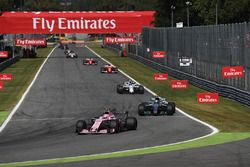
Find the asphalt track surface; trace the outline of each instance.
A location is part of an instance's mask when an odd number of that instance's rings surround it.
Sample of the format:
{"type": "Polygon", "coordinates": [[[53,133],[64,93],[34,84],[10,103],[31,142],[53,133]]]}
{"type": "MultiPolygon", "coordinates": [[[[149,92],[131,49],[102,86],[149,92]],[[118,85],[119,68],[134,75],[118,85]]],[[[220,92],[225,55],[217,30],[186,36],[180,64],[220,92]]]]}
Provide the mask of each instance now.
{"type": "Polygon", "coordinates": [[[241,141],[213,146],[196,149],[191,149],[179,151],[175,151],[163,153],[152,154],[140,156],[136,156],[123,158],[117,158],[107,159],[92,161],[88,161],[75,163],[48,165],[45,167],[54,167],[58,166],[63,167],[87,167],[91,166],[114,167],[118,167],[116,166],[123,167],[250,167],[250,139],[246,139],[241,141]]]}
{"type": "Polygon", "coordinates": [[[19,108],[7,126],[0,135],[0,163],[45,159],[92,154],[110,152],[172,143],[186,140],[202,136],[211,133],[211,129],[179,113],[172,116],[152,117],[154,116],[142,117],[137,116],[137,107],[140,102],[147,101],[152,95],[147,92],[143,95],[121,95],[116,93],[116,85],[127,79],[123,74],[100,74],[100,67],[106,63],[98,58],[86,48],[78,48],[70,46],[80,57],[77,59],[66,59],[63,50],[57,48],[53,53],[46,63],[32,88],[19,108]],[[78,119],[85,119],[97,116],[104,112],[105,107],[115,108],[119,111],[129,111],[130,115],[138,117],[138,129],[135,131],[130,131],[112,135],[83,135],[79,136],[74,133],[75,129],[75,124],[78,119]],[[83,57],[96,57],[99,63],[98,66],[86,66],[82,65],[83,57]]]}

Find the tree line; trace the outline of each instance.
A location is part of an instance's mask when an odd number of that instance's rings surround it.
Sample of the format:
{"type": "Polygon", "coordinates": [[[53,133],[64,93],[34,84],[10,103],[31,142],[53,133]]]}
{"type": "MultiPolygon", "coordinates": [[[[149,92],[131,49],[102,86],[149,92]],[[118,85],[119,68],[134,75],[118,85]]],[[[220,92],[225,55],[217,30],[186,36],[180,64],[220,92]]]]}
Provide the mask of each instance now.
{"type": "Polygon", "coordinates": [[[0,0],[0,10],[3,11],[19,10],[34,11],[61,11],[65,10],[76,11],[112,11],[151,10],[156,10],[156,18],[155,25],[161,27],[167,27],[171,26],[173,15],[173,20],[174,24],[177,22],[182,22],[187,26],[188,15],[189,17],[190,26],[209,25],[216,24],[216,16],[217,18],[218,24],[223,24],[245,22],[249,22],[250,18],[250,0],[41,0],[0,0]],[[61,5],[62,2],[67,2],[68,5],[61,5]]]}

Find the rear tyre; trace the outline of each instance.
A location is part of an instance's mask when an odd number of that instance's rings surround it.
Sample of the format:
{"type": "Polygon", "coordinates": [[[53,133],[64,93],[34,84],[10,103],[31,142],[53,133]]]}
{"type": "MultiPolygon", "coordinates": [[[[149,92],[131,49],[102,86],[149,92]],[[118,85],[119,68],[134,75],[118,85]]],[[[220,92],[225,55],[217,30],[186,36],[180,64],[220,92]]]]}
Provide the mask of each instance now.
{"type": "Polygon", "coordinates": [[[82,120],[78,120],[76,124],[76,133],[79,134],[80,134],[80,133],[82,130],[87,128],[87,124],[86,121],[82,120]]]}
{"type": "Polygon", "coordinates": [[[126,124],[127,130],[136,130],[137,128],[137,119],[134,117],[130,117],[126,118],[126,124]]]}
{"type": "Polygon", "coordinates": [[[117,85],[117,93],[122,94],[123,94],[123,87],[121,85],[117,85]]]}
{"type": "Polygon", "coordinates": [[[101,74],[102,72],[103,74],[104,69],[102,66],[100,69],[101,74]]]}
{"type": "Polygon", "coordinates": [[[139,92],[140,94],[144,94],[144,87],[140,85],[139,88],[139,92]]]}
{"type": "Polygon", "coordinates": [[[173,115],[175,112],[175,103],[173,102],[169,102],[167,105],[167,115],[173,115]]]}
{"type": "Polygon", "coordinates": [[[145,107],[143,104],[139,104],[138,109],[138,115],[143,116],[144,115],[145,107]]]}

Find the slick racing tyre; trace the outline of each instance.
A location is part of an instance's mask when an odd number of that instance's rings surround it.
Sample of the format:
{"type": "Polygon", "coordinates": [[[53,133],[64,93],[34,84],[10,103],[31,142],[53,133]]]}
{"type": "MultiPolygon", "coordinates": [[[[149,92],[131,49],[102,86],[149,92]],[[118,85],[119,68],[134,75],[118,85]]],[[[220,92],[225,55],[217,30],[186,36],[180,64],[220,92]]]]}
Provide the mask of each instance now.
{"type": "Polygon", "coordinates": [[[120,132],[119,131],[119,124],[118,120],[110,120],[109,123],[109,125],[107,129],[109,134],[112,134],[120,132]]]}
{"type": "Polygon", "coordinates": [[[173,102],[169,102],[167,105],[167,115],[173,115],[175,112],[175,103],[173,102]]]}
{"type": "Polygon", "coordinates": [[[101,73],[104,73],[104,67],[101,67],[100,70],[101,73]]]}
{"type": "Polygon", "coordinates": [[[145,108],[144,104],[140,104],[138,107],[138,115],[143,116],[144,114],[145,108]]]}
{"type": "Polygon", "coordinates": [[[144,87],[140,85],[139,88],[139,92],[140,94],[144,94],[144,87]]]}
{"type": "Polygon", "coordinates": [[[134,117],[130,117],[126,118],[126,124],[127,130],[136,130],[137,128],[137,119],[134,117]]]}
{"type": "Polygon", "coordinates": [[[121,85],[117,85],[117,93],[122,94],[123,94],[123,87],[121,85]]]}
{"type": "Polygon", "coordinates": [[[76,133],[79,134],[80,134],[80,133],[82,130],[87,128],[87,124],[86,121],[82,120],[78,120],[76,124],[76,133]]]}

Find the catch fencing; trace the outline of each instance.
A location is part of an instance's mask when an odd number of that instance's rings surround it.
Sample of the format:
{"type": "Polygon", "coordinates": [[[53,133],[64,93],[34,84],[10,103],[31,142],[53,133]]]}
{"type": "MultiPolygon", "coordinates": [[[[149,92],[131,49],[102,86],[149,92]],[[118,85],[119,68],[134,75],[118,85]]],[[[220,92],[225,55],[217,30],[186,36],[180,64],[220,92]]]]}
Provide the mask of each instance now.
{"type": "Polygon", "coordinates": [[[250,23],[240,23],[238,24],[218,25],[177,28],[144,28],[142,34],[142,43],[134,45],[129,45],[128,50],[129,56],[162,72],[167,72],[174,77],[181,79],[188,79],[190,83],[197,86],[212,92],[217,92],[221,95],[250,106],[250,27],[250,23]],[[222,68],[225,66],[244,66],[245,70],[243,78],[224,78],[222,75],[222,68]],[[152,58],[151,53],[154,51],[165,51],[168,55],[164,58],[158,59],[152,58]],[[192,64],[187,67],[180,66],[180,58],[192,58],[192,64]]]}
{"type": "Polygon", "coordinates": [[[144,28],[142,33],[143,37],[143,44],[136,49],[135,47],[131,46],[129,52],[144,57],[160,64],[191,75],[223,85],[227,85],[246,91],[250,92],[250,23],[241,23],[239,24],[220,25],[177,28],[144,28]],[[237,78],[227,79],[222,77],[222,67],[227,66],[239,66],[245,66],[245,77],[241,78],[237,78]],[[150,52],[160,50],[168,52],[166,58],[162,59],[152,59],[150,52]],[[179,63],[179,58],[192,58],[192,64],[188,67],[181,67],[179,63]],[[151,49],[149,53],[147,49],[151,49]]]}

